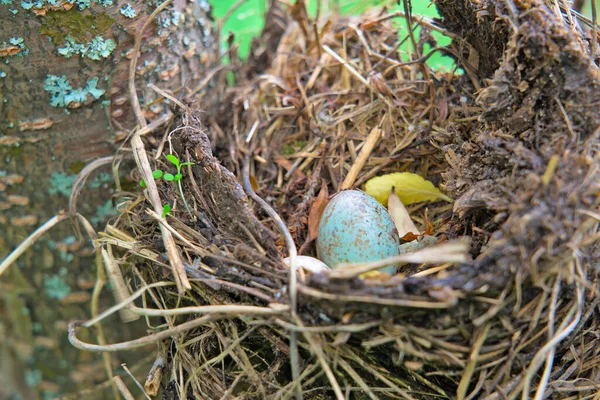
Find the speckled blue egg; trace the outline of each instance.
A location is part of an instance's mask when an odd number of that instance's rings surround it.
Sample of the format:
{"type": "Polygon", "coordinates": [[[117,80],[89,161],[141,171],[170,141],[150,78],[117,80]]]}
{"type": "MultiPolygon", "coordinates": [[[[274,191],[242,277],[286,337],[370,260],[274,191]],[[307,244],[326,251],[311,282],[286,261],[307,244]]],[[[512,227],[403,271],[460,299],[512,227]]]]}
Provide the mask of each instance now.
{"type": "MultiPolygon", "coordinates": [[[[355,190],[347,190],[339,193],[328,203],[320,219],[317,242],[317,250],[319,259],[332,268],[344,263],[358,263],[379,260],[398,255],[399,251],[400,241],[393,221],[387,210],[373,197],[361,191],[355,190]]],[[[381,272],[395,273],[395,267],[391,266],[380,269],[381,272]]]]}

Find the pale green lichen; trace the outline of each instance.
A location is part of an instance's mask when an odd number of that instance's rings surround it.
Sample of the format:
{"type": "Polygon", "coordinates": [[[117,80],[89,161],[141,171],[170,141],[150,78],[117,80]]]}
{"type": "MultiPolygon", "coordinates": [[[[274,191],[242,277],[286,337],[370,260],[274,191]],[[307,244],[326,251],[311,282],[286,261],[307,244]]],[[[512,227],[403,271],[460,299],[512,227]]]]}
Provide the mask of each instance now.
{"type": "Polygon", "coordinates": [[[99,79],[98,77],[93,77],[95,78],[90,79],[87,84],[87,88],[86,88],[89,94],[93,96],[96,100],[100,98],[105,92],[105,90],[97,88],[97,84],[99,79]]]}
{"type": "Polygon", "coordinates": [[[92,40],[88,55],[88,57],[94,60],[99,60],[102,58],[107,58],[112,52],[116,47],[114,40],[109,38],[109,39],[104,40],[101,36],[97,36],[92,40]]]}
{"type": "Polygon", "coordinates": [[[63,55],[64,57],[68,58],[78,54],[83,57],[87,57],[93,60],[100,60],[109,57],[112,52],[116,48],[116,44],[113,39],[105,39],[100,36],[97,36],[93,39],[85,44],[79,43],[71,36],[67,36],[65,46],[57,50],[59,54],[63,55]]]}
{"type": "Polygon", "coordinates": [[[91,0],[76,0],[76,3],[79,9],[81,10],[86,9],[91,7],[91,0]]]}
{"type": "Polygon", "coordinates": [[[9,40],[10,43],[15,46],[22,48],[24,47],[24,39],[21,37],[11,37],[9,40]]]}
{"type": "MultiPolygon", "coordinates": [[[[74,259],[74,255],[70,252],[66,250],[62,249],[63,250],[58,250],[58,243],[50,239],[50,240],[47,241],[48,248],[52,250],[57,251],[59,257],[62,261],[69,262],[73,260],[74,259]]],[[[58,276],[63,276],[66,275],[62,273],[62,268],[59,272],[58,276]]]]}
{"type": "Polygon", "coordinates": [[[41,8],[43,6],[43,2],[39,0],[35,1],[28,0],[24,0],[20,2],[21,6],[24,10],[29,10],[35,7],[37,8],[41,8]]]}
{"type": "Polygon", "coordinates": [[[95,215],[90,218],[90,222],[94,225],[98,225],[103,222],[110,217],[116,215],[116,210],[112,203],[109,199],[104,205],[97,207],[95,215]]]}
{"type": "Polygon", "coordinates": [[[51,195],[61,194],[66,196],[70,196],[72,187],[74,182],[76,178],[76,175],[68,175],[64,173],[60,172],[56,172],[51,175],[50,183],[50,187],[48,191],[51,195]]]}
{"type": "Polygon", "coordinates": [[[99,78],[95,77],[90,79],[87,83],[85,87],[77,88],[73,88],[65,76],[58,76],[49,74],[45,81],[44,90],[50,93],[51,99],[50,104],[55,107],[63,107],[68,106],[73,103],[85,103],[88,99],[88,95],[92,96],[94,100],[99,99],[105,92],[105,90],[97,88],[97,85],[99,78]]]}
{"type": "Polygon", "coordinates": [[[120,13],[126,17],[129,18],[133,18],[136,16],[136,12],[133,8],[130,3],[126,3],[120,10],[120,13]]]}
{"type": "Polygon", "coordinates": [[[46,296],[51,299],[55,299],[60,300],[66,296],[71,293],[71,289],[65,281],[65,280],[58,276],[52,276],[44,280],[44,287],[46,296]]]}
{"type": "Polygon", "coordinates": [[[36,369],[34,370],[28,369],[24,371],[24,376],[25,384],[29,387],[36,387],[41,383],[42,379],[42,374],[40,370],[36,369]]]}
{"type": "Polygon", "coordinates": [[[13,0],[0,0],[0,4],[5,5],[9,5],[13,4],[13,0]]]}
{"type": "Polygon", "coordinates": [[[69,82],[65,76],[48,75],[45,81],[44,90],[50,93],[51,97],[50,104],[55,107],[62,107],[66,106],[65,100],[65,96],[73,90],[69,82]]]}
{"type": "Polygon", "coordinates": [[[97,175],[91,182],[90,181],[89,187],[93,189],[97,189],[101,187],[105,184],[112,181],[113,179],[112,175],[108,173],[104,172],[103,172],[97,175]]]}

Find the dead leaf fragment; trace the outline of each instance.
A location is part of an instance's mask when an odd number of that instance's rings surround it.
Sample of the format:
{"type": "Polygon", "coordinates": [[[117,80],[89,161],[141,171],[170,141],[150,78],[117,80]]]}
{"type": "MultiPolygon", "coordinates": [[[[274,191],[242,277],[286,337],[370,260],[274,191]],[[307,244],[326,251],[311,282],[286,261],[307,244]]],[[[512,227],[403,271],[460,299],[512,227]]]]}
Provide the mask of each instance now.
{"type": "Polygon", "coordinates": [[[395,187],[393,187],[388,198],[388,211],[397,229],[399,237],[402,238],[409,234],[418,234],[419,232],[412,220],[406,208],[395,192],[395,187]]]}
{"type": "Polygon", "coordinates": [[[307,226],[308,224],[308,235],[305,241],[299,249],[299,253],[302,254],[303,250],[313,241],[317,239],[320,219],[329,201],[328,197],[329,197],[328,189],[325,181],[322,181],[322,185],[319,194],[312,204],[308,217],[307,226]]]}
{"type": "Polygon", "coordinates": [[[328,198],[329,195],[327,186],[324,180],[323,182],[319,194],[311,206],[308,218],[308,223],[309,237],[311,241],[316,239],[318,234],[318,230],[320,219],[329,201],[328,198]]]}

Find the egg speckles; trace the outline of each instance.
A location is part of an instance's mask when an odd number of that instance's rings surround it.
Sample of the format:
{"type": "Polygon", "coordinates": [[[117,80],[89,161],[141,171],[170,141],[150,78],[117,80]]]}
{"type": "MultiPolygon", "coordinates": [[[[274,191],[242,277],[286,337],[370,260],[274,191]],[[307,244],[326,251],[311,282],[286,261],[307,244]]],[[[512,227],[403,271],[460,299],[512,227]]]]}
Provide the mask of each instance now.
{"type": "MultiPolygon", "coordinates": [[[[318,257],[331,268],[343,263],[356,263],[374,261],[398,255],[400,242],[394,223],[386,209],[370,195],[358,190],[348,190],[340,193],[333,198],[326,207],[320,220],[318,232],[317,245],[318,257]]],[[[391,273],[395,271],[395,267],[386,267],[380,271],[391,273]]]]}

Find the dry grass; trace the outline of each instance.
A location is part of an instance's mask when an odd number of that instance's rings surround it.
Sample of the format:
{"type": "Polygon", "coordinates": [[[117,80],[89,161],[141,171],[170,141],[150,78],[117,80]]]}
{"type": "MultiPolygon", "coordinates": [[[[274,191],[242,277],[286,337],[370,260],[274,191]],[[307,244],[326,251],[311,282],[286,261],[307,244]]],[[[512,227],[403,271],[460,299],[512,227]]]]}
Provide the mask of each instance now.
{"type": "MultiPolygon", "coordinates": [[[[160,150],[196,164],[184,169],[184,194],[193,211],[189,215],[174,184],[159,180],[147,192],[122,199],[120,216],[98,238],[110,278],[125,292],[111,312],[122,310],[145,317],[152,335],[129,342],[107,345],[89,345],[77,339],[76,323],[71,324],[70,337],[75,345],[86,350],[116,351],[156,343],[157,360],[145,388],[154,391],[162,373],[165,393],[182,398],[371,398],[433,399],[598,398],[600,380],[598,210],[598,91],[592,82],[598,74],[582,30],[556,8],[532,2],[527,12],[507,0],[484,11],[506,15],[498,21],[472,9],[460,15],[475,26],[474,35],[496,29],[498,37],[507,37],[505,55],[493,78],[487,69],[499,61],[492,47],[482,50],[474,40],[415,17],[407,22],[446,32],[456,40],[448,50],[463,63],[464,76],[431,70],[421,49],[427,34],[402,36],[396,27],[408,24],[402,13],[380,13],[314,22],[297,6],[289,14],[274,5],[265,40],[281,35],[278,48],[254,49],[255,58],[235,71],[236,87],[226,86],[226,69],[213,70],[213,83],[192,91],[166,132],[147,133],[145,147],[157,168],[170,170],[160,150]],[[457,200],[453,207],[441,202],[410,206],[409,213],[424,227],[429,220],[437,237],[449,243],[395,261],[408,263],[395,278],[356,276],[375,265],[306,276],[286,267],[281,259],[298,251],[314,256],[314,246],[307,240],[310,209],[324,182],[331,194],[343,188],[359,187],[372,176],[408,170],[440,184],[457,200]],[[396,49],[407,40],[417,45],[410,62],[402,61],[396,49]],[[469,261],[465,259],[459,238],[471,239],[469,261]],[[166,251],[177,253],[182,265],[170,267],[166,251]],[[159,205],[170,202],[174,211],[162,219],[159,205]],[[572,82],[589,85],[590,93],[573,91],[572,82]],[[185,279],[177,279],[183,267],[192,288],[184,291],[185,279]],[[539,72],[539,57],[547,61],[546,70],[539,72]],[[563,46],[553,55],[553,42],[563,46]],[[559,78],[544,81],[550,72],[559,78]]],[[[456,26],[451,1],[439,2],[448,27],[456,26]]],[[[104,313],[86,325],[101,323],[104,313]]]]}

